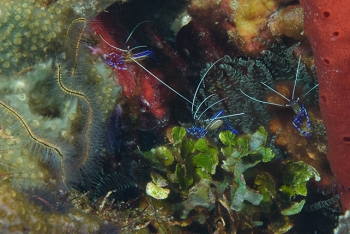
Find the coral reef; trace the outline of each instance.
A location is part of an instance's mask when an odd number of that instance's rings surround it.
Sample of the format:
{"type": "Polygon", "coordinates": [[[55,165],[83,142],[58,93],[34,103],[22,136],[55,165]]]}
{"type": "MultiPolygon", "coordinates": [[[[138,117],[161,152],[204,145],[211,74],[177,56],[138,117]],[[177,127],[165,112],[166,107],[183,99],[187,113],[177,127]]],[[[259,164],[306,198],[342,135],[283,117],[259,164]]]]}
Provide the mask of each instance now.
{"type": "Polygon", "coordinates": [[[349,17],[350,9],[346,1],[341,1],[334,5],[327,1],[302,1],[305,12],[305,29],[312,46],[315,58],[315,65],[316,71],[319,77],[320,88],[320,107],[328,138],[328,147],[327,156],[339,187],[339,191],[340,197],[344,210],[350,209],[350,192],[349,171],[350,166],[348,158],[349,156],[349,126],[348,115],[349,105],[347,95],[349,88],[349,53],[350,49],[348,32],[350,31],[350,26],[346,22],[349,17]]]}
{"type": "Polygon", "coordinates": [[[183,1],[111,1],[21,0],[10,4],[6,2],[0,12],[0,33],[4,42],[0,47],[1,70],[0,81],[0,230],[5,233],[23,232],[100,233],[285,233],[289,232],[318,233],[335,228],[341,209],[336,189],[347,193],[349,189],[338,181],[335,187],[326,158],[327,144],[324,127],[318,107],[317,77],[313,67],[312,51],[303,30],[303,10],[298,1],[257,0],[183,1]],[[194,136],[185,130],[202,128],[207,134],[194,136]]]}
{"type": "Polygon", "coordinates": [[[243,0],[235,1],[229,1],[223,0],[204,3],[201,1],[192,1],[188,10],[189,14],[193,17],[193,21],[201,25],[205,22],[206,26],[202,26],[214,30],[220,31],[221,35],[225,35],[237,47],[246,54],[256,55],[266,48],[264,44],[254,39],[259,38],[263,41],[274,40],[275,36],[285,35],[292,38],[299,39],[304,39],[303,31],[302,8],[297,5],[290,6],[283,4],[279,1],[274,0],[254,1],[256,0],[248,1],[243,0]],[[219,30],[217,26],[221,27],[219,30]]]}
{"type": "Polygon", "coordinates": [[[62,67],[58,62],[55,66],[50,59],[47,63],[37,65],[35,69],[19,76],[14,79],[10,76],[1,77],[2,81],[1,89],[2,123],[4,133],[10,139],[2,142],[3,156],[9,166],[9,174],[15,174],[22,170],[23,165],[30,164],[27,160],[38,158],[32,162],[32,168],[35,169],[35,161],[48,165],[52,174],[65,185],[70,186],[79,179],[81,173],[97,173],[93,171],[98,167],[102,151],[101,147],[103,142],[101,132],[112,108],[115,104],[118,88],[109,84],[112,80],[108,78],[108,74],[105,66],[102,62],[92,64],[88,73],[84,73],[74,76],[69,75],[66,67],[62,67]],[[23,148],[21,145],[29,147],[23,148]]]}
{"type": "MultiPolygon", "coordinates": [[[[107,225],[93,216],[73,208],[66,211],[59,211],[51,210],[51,212],[45,211],[41,207],[34,204],[22,193],[24,192],[15,189],[8,183],[1,181],[0,186],[0,205],[1,227],[0,229],[2,233],[23,233],[29,231],[33,233],[106,233],[107,225]]],[[[40,198],[44,204],[45,200],[40,197],[35,197],[39,200],[40,198]]],[[[116,232],[116,228],[110,228],[110,231],[116,232]]]]}
{"type": "MultiPolygon", "coordinates": [[[[48,213],[42,211],[44,206],[54,206],[40,196],[43,187],[48,189],[48,193],[54,193],[70,191],[80,187],[88,187],[92,180],[96,180],[103,169],[102,162],[108,158],[105,152],[105,135],[107,122],[115,105],[120,89],[110,77],[111,72],[103,61],[90,55],[88,47],[73,47],[88,38],[77,37],[78,31],[68,30],[58,43],[64,45],[57,53],[74,49],[74,53],[59,54],[55,56],[48,51],[43,58],[33,59],[33,66],[23,70],[14,64],[9,70],[19,69],[14,76],[4,73],[0,75],[1,83],[0,89],[1,123],[1,162],[2,210],[5,215],[2,227],[4,232],[15,232],[23,230],[28,230],[39,233],[46,232],[56,232],[63,227],[66,232],[82,232],[96,233],[109,229],[102,221],[92,221],[93,217],[81,211],[72,210],[60,215],[55,215],[55,209],[48,213]],[[34,197],[43,202],[38,207],[25,199],[34,197]],[[56,221],[48,225],[42,223],[43,216],[56,221]],[[25,193],[31,190],[35,191],[31,194],[25,193]],[[46,56],[54,58],[45,60],[46,56]],[[73,42],[74,46],[67,41],[73,42]],[[45,62],[36,62],[41,60],[45,62]]],[[[77,21],[69,25],[63,25],[64,28],[72,28],[76,29],[77,21]]]]}
{"type": "Polygon", "coordinates": [[[0,15],[0,39],[4,42],[0,46],[0,59],[1,65],[0,70],[0,74],[14,74],[21,70],[31,66],[40,61],[43,62],[50,58],[50,54],[64,52],[61,51],[67,26],[76,18],[83,16],[88,16],[92,17],[116,1],[112,0],[97,1],[93,0],[81,2],[81,1],[60,0],[56,1],[40,1],[30,0],[8,1],[0,1],[1,6],[0,15]]]}
{"type": "Polygon", "coordinates": [[[305,39],[304,30],[303,20],[302,16],[304,11],[302,7],[298,5],[298,6],[294,5],[290,5],[282,9],[271,16],[271,19],[268,25],[270,30],[271,31],[273,35],[281,36],[283,35],[297,40],[301,40],[305,39]]]}

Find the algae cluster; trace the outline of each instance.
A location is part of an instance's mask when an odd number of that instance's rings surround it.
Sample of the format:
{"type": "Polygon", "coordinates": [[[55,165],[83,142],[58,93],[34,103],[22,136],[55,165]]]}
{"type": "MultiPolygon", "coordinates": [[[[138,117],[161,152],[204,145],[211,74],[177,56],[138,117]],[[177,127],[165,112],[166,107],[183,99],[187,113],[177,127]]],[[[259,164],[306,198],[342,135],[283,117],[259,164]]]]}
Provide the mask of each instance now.
{"type": "Polygon", "coordinates": [[[169,143],[155,148],[150,151],[143,153],[153,167],[152,174],[152,181],[148,183],[146,194],[158,200],[165,199],[162,203],[171,203],[176,219],[182,222],[184,226],[191,225],[195,222],[212,225],[213,220],[224,219],[226,224],[225,231],[230,233],[240,229],[253,228],[261,228],[278,233],[283,233],[293,227],[293,216],[301,211],[305,203],[306,189],[306,184],[311,178],[320,179],[317,170],[301,161],[288,160],[284,162],[275,159],[275,155],[270,148],[266,146],[268,135],[265,129],[261,127],[252,134],[236,135],[229,131],[219,132],[220,143],[216,144],[208,139],[202,138],[195,140],[186,134],[186,130],[180,126],[169,129],[167,135],[169,143]],[[277,168],[273,173],[268,168],[272,166],[277,168]],[[238,216],[240,221],[235,220],[238,216]],[[180,201],[176,202],[180,196],[180,201]]]}

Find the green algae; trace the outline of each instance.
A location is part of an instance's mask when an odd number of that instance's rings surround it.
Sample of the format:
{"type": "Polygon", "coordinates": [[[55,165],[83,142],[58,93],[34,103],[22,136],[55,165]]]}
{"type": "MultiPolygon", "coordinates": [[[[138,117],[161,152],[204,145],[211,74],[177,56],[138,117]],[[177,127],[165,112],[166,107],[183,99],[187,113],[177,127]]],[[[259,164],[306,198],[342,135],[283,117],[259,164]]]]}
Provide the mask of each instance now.
{"type": "Polygon", "coordinates": [[[158,200],[167,198],[170,192],[170,190],[166,188],[163,188],[158,185],[153,183],[154,182],[149,182],[146,187],[146,194],[158,200]]]}
{"type": "MultiPolygon", "coordinates": [[[[302,162],[295,162],[291,160],[284,162],[277,162],[271,148],[267,147],[268,133],[263,127],[259,127],[257,131],[251,134],[236,135],[229,131],[220,132],[218,136],[220,142],[216,143],[206,138],[194,139],[186,135],[185,129],[180,127],[173,127],[168,135],[169,142],[144,153],[144,155],[156,171],[160,172],[159,176],[154,176],[152,171],[152,182],[156,185],[156,181],[161,181],[157,189],[166,188],[171,191],[164,201],[172,205],[172,210],[180,223],[186,226],[194,222],[203,223],[210,221],[205,219],[207,212],[222,213],[222,209],[229,213],[229,217],[219,216],[229,222],[230,216],[239,217],[240,221],[231,225],[253,229],[267,225],[268,229],[276,233],[285,233],[293,227],[291,216],[299,215],[306,201],[302,197],[307,196],[306,184],[311,178],[319,179],[319,175],[314,168],[302,162]],[[181,201],[173,200],[173,197],[182,196],[181,201]],[[270,164],[274,165],[275,171],[269,171],[270,164]],[[260,216],[265,218],[260,220],[255,218],[260,216]]],[[[150,195],[156,199],[165,199],[150,195]]]]}
{"type": "Polygon", "coordinates": [[[254,181],[255,184],[259,192],[263,197],[263,198],[262,202],[265,203],[269,202],[269,203],[273,202],[272,199],[273,199],[277,196],[276,191],[275,182],[271,174],[267,173],[268,172],[264,172],[262,173],[257,175],[254,181]]]}
{"type": "Polygon", "coordinates": [[[301,161],[297,162],[289,161],[283,166],[282,171],[284,171],[283,176],[283,183],[285,184],[278,189],[290,197],[292,197],[298,195],[306,196],[307,194],[307,186],[306,188],[307,183],[311,178],[315,178],[316,182],[320,180],[320,176],[316,169],[309,165],[301,161]]]}
{"type": "Polygon", "coordinates": [[[306,201],[304,200],[303,200],[299,202],[294,202],[291,206],[281,211],[281,214],[288,216],[290,215],[294,215],[300,213],[306,201]]]}
{"type": "Polygon", "coordinates": [[[154,167],[162,171],[166,171],[166,176],[169,181],[176,184],[181,194],[188,194],[188,190],[195,180],[199,178],[209,178],[211,174],[215,174],[219,161],[218,157],[219,153],[218,149],[207,140],[202,138],[195,141],[190,138],[185,138],[186,132],[184,128],[179,127],[175,127],[171,129],[171,134],[169,138],[169,144],[157,147],[149,151],[144,153],[145,156],[154,167]]]}

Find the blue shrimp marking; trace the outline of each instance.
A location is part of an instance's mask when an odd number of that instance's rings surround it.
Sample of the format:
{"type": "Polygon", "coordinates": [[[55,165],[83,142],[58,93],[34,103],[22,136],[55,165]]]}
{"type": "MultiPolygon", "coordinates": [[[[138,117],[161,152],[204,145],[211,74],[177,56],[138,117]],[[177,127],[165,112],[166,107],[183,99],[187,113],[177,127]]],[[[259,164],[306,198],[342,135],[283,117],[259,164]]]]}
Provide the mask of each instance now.
{"type": "Polygon", "coordinates": [[[205,128],[202,126],[198,126],[200,127],[193,126],[186,128],[187,133],[198,138],[204,138],[207,133],[207,129],[212,130],[216,129],[222,125],[223,125],[222,131],[223,130],[224,131],[228,130],[237,135],[239,134],[239,132],[231,126],[226,118],[228,116],[224,116],[224,112],[225,111],[221,110],[216,113],[209,119],[207,120],[202,121],[205,122],[209,122],[205,128]],[[224,117],[222,120],[218,117],[224,117]]]}
{"type": "Polygon", "coordinates": [[[198,126],[193,126],[186,128],[187,133],[198,138],[204,138],[206,135],[208,130],[213,130],[217,129],[223,125],[223,130],[229,130],[235,134],[239,134],[238,131],[231,126],[226,118],[245,114],[243,113],[234,114],[228,115],[224,115],[224,111],[222,109],[216,113],[209,119],[201,120],[201,118],[205,112],[215,105],[225,100],[225,98],[215,102],[207,107],[201,114],[197,115],[199,110],[204,103],[215,94],[212,94],[205,98],[198,106],[194,104],[199,88],[205,77],[212,67],[223,58],[216,61],[210,66],[201,79],[198,85],[191,103],[191,111],[193,120],[200,122],[201,126],[197,127],[198,126]],[[196,110],[193,108],[196,106],[196,110]]]}
{"type": "MultiPolygon", "coordinates": [[[[137,46],[127,50],[115,47],[109,43],[100,35],[100,38],[108,45],[113,48],[122,53],[123,54],[119,54],[115,52],[112,52],[108,54],[103,54],[103,58],[106,62],[106,64],[114,68],[121,70],[127,70],[126,64],[132,62],[136,64],[154,78],[183,99],[188,102],[191,103],[189,100],[174,89],[168,85],[162,80],[155,75],[139,62],[140,61],[147,58],[152,58],[159,64],[154,53],[150,50],[146,50],[142,52],[137,53],[133,53],[132,51],[139,48],[148,47],[146,46],[137,46]]],[[[143,21],[134,27],[134,28],[128,37],[125,43],[126,45],[132,34],[139,25],[146,22],[152,22],[150,21],[143,21]]]]}
{"type": "MultiPolygon", "coordinates": [[[[148,46],[137,46],[130,49],[129,48],[125,49],[118,48],[114,46],[109,43],[100,35],[100,37],[106,44],[120,52],[122,53],[120,55],[116,52],[112,52],[108,54],[103,54],[103,58],[106,62],[109,65],[114,68],[116,68],[120,70],[127,70],[126,63],[130,63],[143,60],[143,59],[148,58],[152,58],[158,63],[154,53],[150,50],[146,50],[138,53],[133,53],[133,50],[146,47],[148,46]]],[[[134,27],[125,42],[125,46],[127,44],[133,33],[139,25],[143,24],[144,23],[149,22],[154,23],[151,21],[142,21],[134,27]]]]}
{"type": "Polygon", "coordinates": [[[254,98],[245,93],[240,89],[241,93],[247,97],[253,100],[261,103],[279,106],[286,107],[292,107],[293,111],[294,111],[295,115],[292,122],[293,126],[303,135],[307,138],[310,138],[312,135],[311,130],[312,132],[312,127],[310,119],[307,111],[303,104],[300,106],[298,103],[298,101],[305,97],[305,96],[313,90],[318,87],[318,84],[316,85],[308,91],[302,96],[296,99],[297,100],[294,99],[295,89],[298,77],[300,71],[300,67],[301,55],[299,58],[298,65],[296,73],[296,77],[294,83],[292,95],[292,99],[289,99],[270,87],[261,81],[261,85],[262,84],[269,89],[288,101],[290,103],[285,105],[284,105],[273,103],[262,101],[254,98]],[[305,125],[305,121],[306,119],[306,123],[305,125]]]}
{"type": "MultiPolygon", "coordinates": [[[[127,70],[126,63],[135,62],[135,60],[139,60],[140,61],[146,58],[152,58],[158,63],[154,54],[151,50],[147,50],[142,52],[136,53],[132,53],[132,51],[135,48],[128,50],[122,50],[123,54],[121,55],[115,52],[112,52],[108,54],[104,54],[103,57],[107,64],[114,68],[116,68],[120,70],[127,70]]],[[[108,44],[111,46],[110,44],[106,42],[108,44]]]]}
{"type": "Polygon", "coordinates": [[[187,127],[186,130],[187,133],[198,138],[203,138],[205,137],[207,133],[206,129],[201,126],[200,127],[192,126],[191,127],[187,127]]]}
{"type": "Polygon", "coordinates": [[[293,123],[294,127],[303,135],[307,138],[309,138],[312,136],[311,132],[312,128],[311,123],[309,118],[308,113],[303,104],[300,107],[298,104],[291,104],[291,107],[292,105],[294,111],[297,114],[294,116],[293,123]],[[303,121],[304,117],[306,120],[306,126],[304,126],[303,121]],[[306,131],[302,130],[306,127],[306,131]],[[293,107],[293,105],[295,105],[295,107],[293,107]]]}

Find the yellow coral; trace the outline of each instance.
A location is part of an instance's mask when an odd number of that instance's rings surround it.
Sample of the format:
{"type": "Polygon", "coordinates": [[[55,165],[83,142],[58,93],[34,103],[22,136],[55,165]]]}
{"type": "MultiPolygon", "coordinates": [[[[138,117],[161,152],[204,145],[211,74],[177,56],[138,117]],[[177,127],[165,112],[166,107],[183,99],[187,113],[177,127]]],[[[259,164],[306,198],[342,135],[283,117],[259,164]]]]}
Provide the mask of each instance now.
{"type": "Polygon", "coordinates": [[[301,40],[305,38],[306,36],[304,33],[304,27],[303,16],[304,14],[303,9],[300,5],[296,6],[292,5],[294,6],[289,6],[280,10],[275,14],[273,16],[269,24],[269,27],[272,33],[279,36],[284,35],[293,38],[297,40],[301,40]]]}
{"type": "Polygon", "coordinates": [[[253,38],[259,38],[261,33],[265,28],[267,24],[269,18],[277,9],[279,5],[279,0],[237,0],[232,3],[231,7],[235,12],[234,16],[234,20],[236,25],[237,34],[233,35],[229,33],[229,35],[239,38],[241,43],[242,49],[248,52],[253,51],[260,46],[255,43],[253,38]]]}

